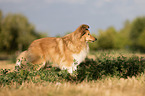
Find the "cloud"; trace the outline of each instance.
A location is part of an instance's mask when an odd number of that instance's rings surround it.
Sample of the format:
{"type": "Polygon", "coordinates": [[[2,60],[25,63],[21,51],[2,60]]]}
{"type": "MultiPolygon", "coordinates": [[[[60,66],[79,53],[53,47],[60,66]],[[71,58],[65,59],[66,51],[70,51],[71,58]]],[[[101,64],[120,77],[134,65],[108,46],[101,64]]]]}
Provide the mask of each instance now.
{"type": "Polygon", "coordinates": [[[38,0],[0,0],[0,3],[18,3],[31,2],[43,2],[49,4],[57,3],[61,3],[74,4],[85,4],[87,0],[40,0],[42,1],[38,0]]]}
{"type": "Polygon", "coordinates": [[[98,0],[94,2],[94,5],[96,9],[102,9],[106,11],[107,13],[110,12],[116,13],[120,13],[122,15],[126,15],[128,14],[133,15],[133,13],[136,13],[143,12],[145,8],[144,4],[145,6],[145,0],[98,0]],[[105,10],[107,10],[109,11],[107,11],[105,10]]]}
{"type": "Polygon", "coordinates": [[[83,4],[88,0],[43,0],[46,1],[48,3],[58,3],[62,2],[63,3],[76,4],[83,4]]]}
{"type": "Polygon", "coordinates": [[[26,1],[24,0],[0,0],[0,3],[19,3],[23,1],[26,1]]]}
{"type": "Polygon", "coordinates": [[[134,0],[134,4],[136,4],[135,8],[137,6],[142,10],[144,10],[145,8],[145,0],[134,0]]]}
{"type": "Polygon", "coordinates": [[[97,7],[98,8],[105,6],[107,3],[110,3],[114,1],[115,0],[96,0],[93,5],[97,7]]]}

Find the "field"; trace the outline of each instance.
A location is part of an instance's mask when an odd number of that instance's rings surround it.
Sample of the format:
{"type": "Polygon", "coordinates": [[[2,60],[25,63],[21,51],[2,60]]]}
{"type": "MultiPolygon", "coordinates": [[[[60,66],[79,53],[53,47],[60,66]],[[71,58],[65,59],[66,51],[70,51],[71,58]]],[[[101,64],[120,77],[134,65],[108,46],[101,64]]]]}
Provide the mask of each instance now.
{"type": "MultiPolygon", "coordinates": [[[[0,61],[0,96],[144,96],[145,92],[145,73],[144,75],[145,67],[145,54],[128,52],[129,51],[100,51],[98,52],[91,52],[87,59],[82,63],[78,66],[78,70],[71,75],[64,70],[62,72],[60,69],[51,67],[47,68],[47,70],[34,71],[30,69],[32,71],[25,70],[13,71],[15,64],[10,62],[11,61],[0,61]]],[[[31,69],[34,66],[30,66],[31,69]]]]}

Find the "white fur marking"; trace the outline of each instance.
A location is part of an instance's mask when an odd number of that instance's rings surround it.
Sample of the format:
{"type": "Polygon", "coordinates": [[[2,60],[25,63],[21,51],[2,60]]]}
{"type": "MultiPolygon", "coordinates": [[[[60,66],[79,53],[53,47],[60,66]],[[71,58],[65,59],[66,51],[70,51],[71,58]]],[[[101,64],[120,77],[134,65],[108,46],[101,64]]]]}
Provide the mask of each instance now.
{"type": "Polygon", "coordinates": [[[72,55],[74,59],[74,64],[73,62],[72,67],[73,71],[77,70],[77,66],[83,61],[84,61],[84,60],[86,57],[89,50],[88,44],[86,49],[85,47],[79,54],[74,54],[72,55]]]}
{"type": "Polygon", "coordinates": [[[16,65],[17,66],[19,66],[19,68],[21,64],[21,60],[17,60],[16,65]]]}

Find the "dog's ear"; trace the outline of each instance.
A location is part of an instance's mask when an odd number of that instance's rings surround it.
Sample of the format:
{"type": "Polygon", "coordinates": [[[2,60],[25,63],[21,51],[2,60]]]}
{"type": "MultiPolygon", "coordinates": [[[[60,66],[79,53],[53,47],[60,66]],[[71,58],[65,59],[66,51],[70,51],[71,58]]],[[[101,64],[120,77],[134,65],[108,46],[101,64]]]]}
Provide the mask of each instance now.
{"type": "Polygon", "coordinates": [[[80,26],[80,30],[78,31],[83,32],[89,29],[89,26],[85,24],[83,24],[80,26]]]}
{"type": "Polygon", "coordinates": [[[89,26],[85,24],[84,24],[80,26],[80,30],[79,30],[81,34],[82,37],[86,32],[87,29],[88,31],[89,27],[89,26]]]}
{"type": "Polygon", "coordinates": [[[86,32],[87,29],[88,31],[89,27],[89,26],[85,24],[80,25],[77,29],[76,28],[75,35],[76,38],[81,38],[86,32]]]}

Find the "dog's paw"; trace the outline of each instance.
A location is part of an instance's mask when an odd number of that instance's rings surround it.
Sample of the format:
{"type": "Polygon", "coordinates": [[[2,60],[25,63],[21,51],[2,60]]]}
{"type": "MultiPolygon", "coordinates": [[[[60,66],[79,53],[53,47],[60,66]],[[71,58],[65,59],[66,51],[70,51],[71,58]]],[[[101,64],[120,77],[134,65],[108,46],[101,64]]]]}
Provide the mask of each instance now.
{"type": "Polygon", "coordinates": [[[70,74],[74,73],[73,72],[73,68],[71,67],[67,69],[70,74]]]}

